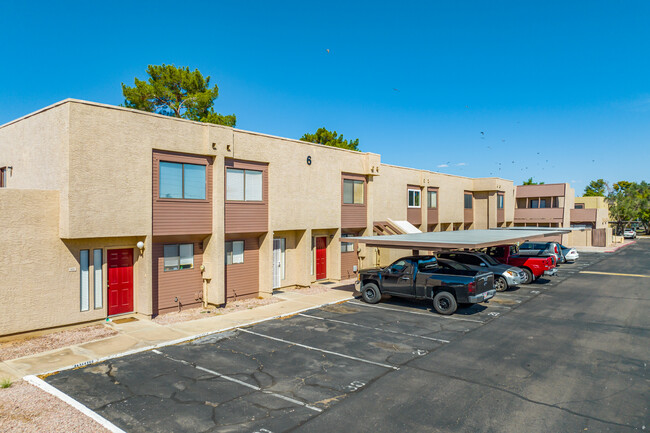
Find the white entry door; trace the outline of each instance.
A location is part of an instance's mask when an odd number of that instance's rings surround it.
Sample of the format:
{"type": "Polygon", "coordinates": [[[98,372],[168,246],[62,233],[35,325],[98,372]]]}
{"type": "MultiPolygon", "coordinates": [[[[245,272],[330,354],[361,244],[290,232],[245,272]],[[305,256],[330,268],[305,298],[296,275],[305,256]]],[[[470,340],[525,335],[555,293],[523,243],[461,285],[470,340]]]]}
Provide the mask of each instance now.
{"type": "Polygon", "coordinates": [[[282,282],[285,278],[285,262],[286,238],[278,238],[273,240],[273,289],[278,288],[282,286],[282,282]]]}

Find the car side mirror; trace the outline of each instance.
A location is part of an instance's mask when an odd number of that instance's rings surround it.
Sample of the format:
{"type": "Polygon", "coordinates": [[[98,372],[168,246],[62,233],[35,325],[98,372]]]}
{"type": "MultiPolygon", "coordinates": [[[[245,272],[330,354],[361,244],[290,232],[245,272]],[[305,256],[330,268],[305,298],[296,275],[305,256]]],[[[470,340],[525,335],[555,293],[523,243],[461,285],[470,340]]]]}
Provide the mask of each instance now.
{"type": "Polygon", "coordinates": [[[482,262],[480,264],[481,267],[486,267],[486,264],[482,262]]]}

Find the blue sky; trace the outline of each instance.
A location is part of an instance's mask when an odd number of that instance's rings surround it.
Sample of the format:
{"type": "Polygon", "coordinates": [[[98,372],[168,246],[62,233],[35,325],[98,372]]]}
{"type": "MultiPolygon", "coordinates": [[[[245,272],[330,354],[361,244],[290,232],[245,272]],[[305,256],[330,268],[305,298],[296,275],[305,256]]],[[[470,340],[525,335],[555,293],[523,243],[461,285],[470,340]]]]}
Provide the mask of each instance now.
{"type": "Polygon", "coordinates": [[[179,2],[39,2],[5,3],[0,14],[0,59],[0,124],[69,97],[117,105],[123,101],[120,83],[132,84],[134,76],[145,78],[146,65],[166,63],[197,68],[219,85],[220,94],[214,109],[224,114],[236,113],[239,128],[294,138],[323,126],[360,141],[361,149],[382,154],[382,162],[468,176],[500,176],[520,183],[529,177],[546,182],[571,182],[579,195],[590,180],[602,177],[611,182],[650,180],[650,27],[650,1],[523,2],[519,1],[343,2],[288,2],[216,1],[187,3],[187,10],[179,2]]]}

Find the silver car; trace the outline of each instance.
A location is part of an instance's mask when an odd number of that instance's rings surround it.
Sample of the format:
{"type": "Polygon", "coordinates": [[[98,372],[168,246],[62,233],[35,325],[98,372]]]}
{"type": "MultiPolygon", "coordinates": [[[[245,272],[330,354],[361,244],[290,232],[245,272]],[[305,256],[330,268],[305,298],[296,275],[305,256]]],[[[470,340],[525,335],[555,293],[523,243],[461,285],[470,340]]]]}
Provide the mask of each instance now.
{"type": "Polygon", "coordinates": [[[628,228],[629,229],[625,229],[623,235],[625,239],[635,239],[636,237],[636,232],[634,229],[628,228]]]}
{"type": "Polygon", "coordinates": [[[575,262],[579,257],[579,255],[576,249],[564,246],[560,243],[559,245],[565,258],[566,262],[575,262]]]}
{"type": "Polygon", "coordinates": [[[556,263],[565,263],[566,259],[563,254],[560,244],[556,242],[532,242],[528,241],[523,243],[519,246],[519,256],[541,256],[548,255],[555,256],[556,260],[556,263]]]}

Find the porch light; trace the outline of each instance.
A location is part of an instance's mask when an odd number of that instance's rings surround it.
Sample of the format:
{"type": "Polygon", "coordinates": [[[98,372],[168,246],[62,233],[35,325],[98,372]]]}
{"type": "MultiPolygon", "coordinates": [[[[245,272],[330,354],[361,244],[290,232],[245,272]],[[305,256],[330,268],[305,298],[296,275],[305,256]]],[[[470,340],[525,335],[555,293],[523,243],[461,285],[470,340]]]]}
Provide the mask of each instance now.
{"type": "Polygon", "coordinates": [[[138,241],[136,245],[138,249],[139,249],[141,254],[143,253],[144,247],[144,243],[142,241],[138,241]]]}

